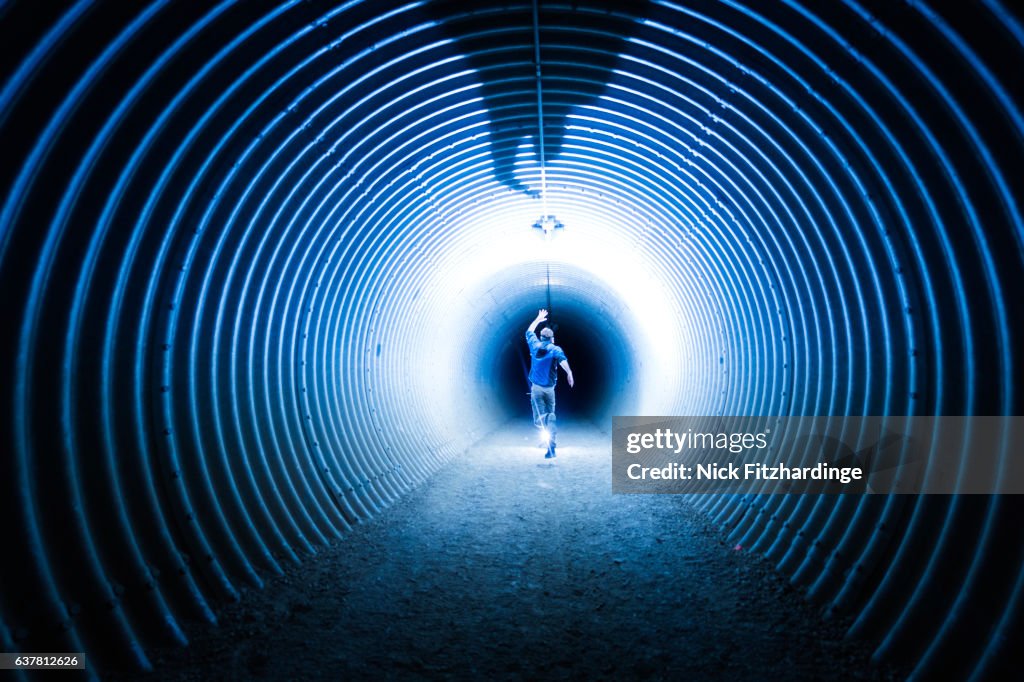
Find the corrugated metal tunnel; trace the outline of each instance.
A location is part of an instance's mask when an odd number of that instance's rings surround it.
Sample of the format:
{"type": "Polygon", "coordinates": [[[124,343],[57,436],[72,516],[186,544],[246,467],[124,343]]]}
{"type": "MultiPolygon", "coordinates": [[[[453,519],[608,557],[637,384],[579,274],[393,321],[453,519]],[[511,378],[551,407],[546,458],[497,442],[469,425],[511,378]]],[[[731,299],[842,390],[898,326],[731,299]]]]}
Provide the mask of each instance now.
{"type": "MultiPolygon", "coordinates": [[[[1024,112],[1024,19],[1009,3],[844,2],[540,2],[546,197],[541,194],[533,7],[530,2],[156,2],[5,3],[0,9],[5,45],[0,111],[4,156],[0,245],[3,507],[6,543],[0,578],[0,645],[5,651],[84,650],[97,662],[150,668],[150,647],[186,641],[183,622],[215,619],[216,605],[300,561],[383,509],[521,408],[521,329],[547,300],[566,334],[573,333],[591,390],[565,408],[580,418],[608,424],[612,415],[1020,415],[1024,311],[1024,112]],[[566,227],[548,243],[532,228],[543,203],[566,227]]],[[[720,496],[694,500],[731,537],[768,557],[825,611],[854,617],[851,634],[877,642],[876,658],[909,664],[918,676],[991,677],[1017,663],[1024,632],[1024,545],[1016,496],[720,496]]]]}

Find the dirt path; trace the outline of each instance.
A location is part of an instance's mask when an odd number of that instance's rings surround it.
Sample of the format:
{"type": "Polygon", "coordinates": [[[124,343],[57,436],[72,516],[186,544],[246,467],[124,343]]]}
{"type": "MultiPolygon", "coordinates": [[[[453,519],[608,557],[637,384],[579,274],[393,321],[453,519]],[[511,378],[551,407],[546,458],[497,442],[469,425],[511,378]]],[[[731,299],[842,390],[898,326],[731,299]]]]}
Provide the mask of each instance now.
{"type": "Polygon", "coordinates": [[[382,515],[294,572],[224,610],[219,628],[192,628],[190,649],[161,654],[159,679],[265,678],[270,679],[375,679],[552,677],[582,679],[621,677],[759,680],[784,679],[890,679],[895,673],[868,667],[865,646],[841,641],[839,626],[821,623],[802,599],[757,558],[731,549],[682,496],[610,494],[610,438],[591,427],[563,427],[557,467],[545,469],[530,426],[515,423],[492,435],[382,515]]]}

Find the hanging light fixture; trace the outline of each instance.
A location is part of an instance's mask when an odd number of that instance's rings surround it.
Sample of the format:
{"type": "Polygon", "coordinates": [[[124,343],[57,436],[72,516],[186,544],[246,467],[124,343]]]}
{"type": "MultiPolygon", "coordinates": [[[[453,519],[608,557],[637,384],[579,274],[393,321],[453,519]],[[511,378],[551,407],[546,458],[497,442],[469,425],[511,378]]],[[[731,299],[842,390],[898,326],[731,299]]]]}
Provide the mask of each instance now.
{"type": "Polygon", "coordinates": [[[564,229],[564,224],[553,215],[547,214],[540,217],[537,221],[533,223],[533,228],[540,230],[545,239],[551,239],[556,233],[556,231],[564,229]]]}

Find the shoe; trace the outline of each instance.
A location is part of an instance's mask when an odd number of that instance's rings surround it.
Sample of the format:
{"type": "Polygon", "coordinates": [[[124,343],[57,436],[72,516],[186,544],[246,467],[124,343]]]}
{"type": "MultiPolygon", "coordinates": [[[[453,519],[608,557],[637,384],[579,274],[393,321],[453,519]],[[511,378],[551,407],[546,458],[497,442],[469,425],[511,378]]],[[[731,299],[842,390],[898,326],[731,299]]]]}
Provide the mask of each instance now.
{"type": "Polygon", "coordinates": [[[556,451],[554,445],[549,445],[548,449],[545,455],[545,459],[552,459],[556,457],[556,451]]]}

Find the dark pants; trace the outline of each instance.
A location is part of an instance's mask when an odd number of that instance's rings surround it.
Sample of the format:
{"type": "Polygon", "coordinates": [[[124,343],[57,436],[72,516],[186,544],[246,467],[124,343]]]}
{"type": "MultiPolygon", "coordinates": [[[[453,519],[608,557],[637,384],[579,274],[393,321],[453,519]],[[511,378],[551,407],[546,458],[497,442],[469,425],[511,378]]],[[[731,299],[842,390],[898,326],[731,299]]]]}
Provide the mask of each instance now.
{"type": "Polygon", "coordinates": [[[556,446],[557,425],[555,411],[555,386],[545,387],[531,384],[531,403],[533,411],[534,422],[537,427],[547,429],[551,446],[556,446]]]}

